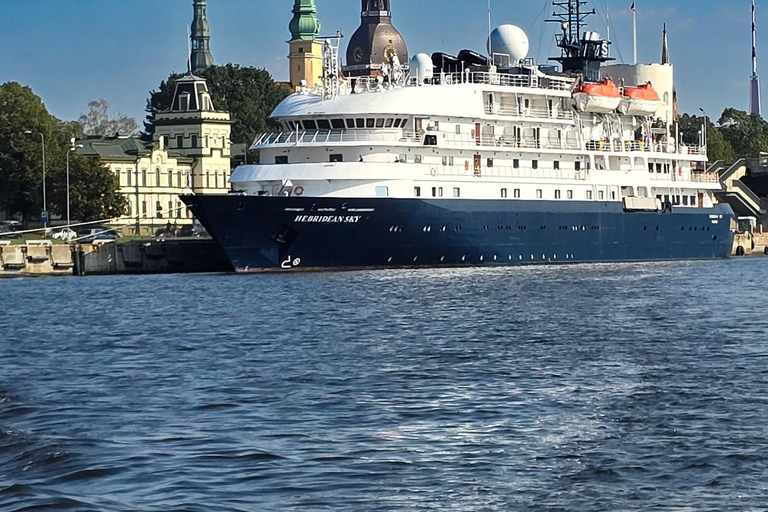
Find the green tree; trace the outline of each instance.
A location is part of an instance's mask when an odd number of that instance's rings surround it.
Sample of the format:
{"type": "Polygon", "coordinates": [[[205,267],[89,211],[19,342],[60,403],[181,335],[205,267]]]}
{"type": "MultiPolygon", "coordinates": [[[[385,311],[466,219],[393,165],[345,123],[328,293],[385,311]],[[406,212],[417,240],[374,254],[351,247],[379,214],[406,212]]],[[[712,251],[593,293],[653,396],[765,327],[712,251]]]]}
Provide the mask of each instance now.
{"type": "Polygon", "coordinates": [[[725,141],[732,147],[735,158],[752,157],[758,157],[760,152],[768,152],[768,124],[761,116],[730,108],[726,108],[717,123],[725,141]]]}
{"type": "MultiPolygon", "coordinates": [[[[62,122],[49,114],[42,101],[31,89],[14,82],[0,85],[0,208],[14,216],[18,215],[27,223],[31,217],[37,217],[43,206],[42,195],[42,148],[40,134],[45,138],[47,208],[53,214],[64,215],[66,211],[66,156],[74,137],[82,136],[82,128],[76,123],[62,122]]],[[[96,163],[88,162],[76,155],[71,155],[71,189],[73,218],[92,220],[116,216],[124,209],[123,198],[116,194],[117,183],[110,171],[96,163]],[[109,215],[113,211],[117,211],[117,215],[109,215]]]]}
{"type": "MultiPolygon", "coordinates": [[[[242,67],[233,63],[222,66],[213,66],[201,72],[201,78],[206,78],[214,107],[218,110],[230,112],[233,122],[231,140],[235,143],[251,143],[258,133],[278,129],[278,125],[269,119],[270,114],[279,103],[291,93],[290,88],[274,81],[266,70],[250,67],[242,67]]],[[[145,123],[146,133],[154,133],[154,119],[157,112],[170,109],[175,87],[175,81],[183,75],[173,74],[167,79],[161,82],[159,89],[151,92],[147,104],[147,119],[145,123]]]]}

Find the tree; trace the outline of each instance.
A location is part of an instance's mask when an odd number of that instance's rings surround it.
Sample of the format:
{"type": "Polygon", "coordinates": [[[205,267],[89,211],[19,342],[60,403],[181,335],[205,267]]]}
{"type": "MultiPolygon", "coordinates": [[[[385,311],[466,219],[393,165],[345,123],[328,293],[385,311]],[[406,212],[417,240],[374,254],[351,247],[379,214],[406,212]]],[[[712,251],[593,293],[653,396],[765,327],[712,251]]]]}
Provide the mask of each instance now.
{"type": "MultiPolygon", "coordinates": [[[[731,163],[735,161],[733,148],[724,138],[720,129],[707,118],[707,153],[710,161],[714,162],[719,160],[725,163],[731,163]]],[[[702,127],[705,120],[703,116],[695,116],[687,114],[678,117],[678,128],[681,139],[683,143],[691,145],[697,145],[701,143],[700,136],[702,127]]]]}
{"type": "Polygon", "coordinates": [[[126,135],[135,135],[138,131],[138,126],[135,119],[123,114],[117,113],[115,117],[110,116],[109,111],[109,103],[103,99],[91,101],[88,105],[89,111],[85,114],[81,115],[78,121],[86,135],[107,135],[114,136],[115,134],[126,135]]]}
{"type": "Polygon", "coordinates": [[[718,121],[724,140],[732,146],[735,158],[758,157],[760,152],[768,152],[768,124],[761,116],[730,108],[726,108],[718,121]]]}
{"type": "MultiPolygon", "coordinates": [[[[230,112],[233,122],[231,140],[236,143],[251,143],[258,133],[278,129],[278,125],[269,119],[270,114],[279,103],[292,92],[289,87],[275,82],[266,70],[232,64],[221,66],[213,66],[201,72],[201,77],[206,79],[214,106],[218,110],[230,112]]],[[[145,129],[147,133],[153,133],[155,113],[170,109],[175,87],[175,81],[183,75],[173,74],[166,80],[161,82],[159,89],[151,92],[147,104],[147,119],[145,129]]]]}
{"type": "MultiPolygon", "coordinates": [[[[13,215],[20,215],[26,224],[31,217],[36,217],[43,207],[42,194],[42,150],[40,134],[45,138],[47,207],[53,213],[63,216],[66,212],[66,156],[71,146],[72,138],[82,135],[79,124],[63,122],[50,115],[39,97],[29,88],[13,82],[0,85],[0,208],[13,215]]],[[[121,213],[124,204],[122,197],[114,197],[117,184],[110,170],[71,154],[71,187],[74,217],[93,219],[115,216],[121,213]]]]}

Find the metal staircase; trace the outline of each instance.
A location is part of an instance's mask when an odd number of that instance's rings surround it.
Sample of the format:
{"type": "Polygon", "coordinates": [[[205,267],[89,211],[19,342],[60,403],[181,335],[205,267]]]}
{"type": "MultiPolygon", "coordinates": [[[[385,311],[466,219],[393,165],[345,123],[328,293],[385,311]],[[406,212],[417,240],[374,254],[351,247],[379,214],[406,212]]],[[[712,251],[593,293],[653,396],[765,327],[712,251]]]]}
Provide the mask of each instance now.
{"type": "Polygon", "coordinates": [[[752,216],[757,217],[765,214],[761,198],[746,186],[740,179],[746,175],[749,170],[749,159],[743,158],[736,162],[726,170],[722,171],[725,167],[722,161],[717,161],[710,166],[709,172],[719,172],[719,177],[723,190],[716,193],[717,198],[722,202],[728,203],[735,212],[737,216],[752,216]]]}

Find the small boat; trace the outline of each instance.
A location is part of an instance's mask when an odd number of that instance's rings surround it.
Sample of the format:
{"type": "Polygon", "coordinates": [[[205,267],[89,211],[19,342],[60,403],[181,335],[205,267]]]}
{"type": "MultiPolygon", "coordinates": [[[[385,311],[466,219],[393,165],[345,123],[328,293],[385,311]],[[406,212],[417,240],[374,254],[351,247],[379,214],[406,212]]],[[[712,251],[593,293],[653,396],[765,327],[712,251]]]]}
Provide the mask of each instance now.
{"type": "Polygon", "coordinates": [[[629,87],[624,89],[624,93],[619,106],[619,111],[623,114],[644,117],[653,115],[658,111],[660,104],[660,98],[650,82],[634,87],[629,87]]]}
{"type": "Polygon", "coordinates": [[[574,102],[576,109],[583,112],[598,113],[612,113],[618,108],[621,101],[621,95],[620,91],[613,81],[609,79],[604,80],[596,83],[586,83],[581,85],[574,90],[573,95],[574,102]]]}

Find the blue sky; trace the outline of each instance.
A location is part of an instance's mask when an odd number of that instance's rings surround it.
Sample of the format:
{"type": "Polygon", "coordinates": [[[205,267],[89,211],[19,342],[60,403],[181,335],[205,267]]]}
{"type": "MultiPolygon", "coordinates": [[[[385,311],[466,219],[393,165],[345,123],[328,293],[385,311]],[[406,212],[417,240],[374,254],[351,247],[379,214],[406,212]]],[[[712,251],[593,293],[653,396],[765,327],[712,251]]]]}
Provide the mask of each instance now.
{"type": "MultiPolygon", "coordinates": [[[[54,115],[66,120],[73,120],[86,110],[89,100],[104,98],[113,109],[142,121],[147,94],[172,72],[186,70],[186,29],[192,18],[192,0],[0,0],[0,18],[5,22],[0,30],[0,82],[17,81],[33,88],[54,115]]],[[[660,56],[662,25],[667,22],[681,111],[694,113],[701,107],[715,118],[729,105],[746,110],[748,105],[751,43],[750,0],[637,0],[639,61],[656,62],[660,56]]],[[[291,17],[292,0],[209,0],[209,17],[213,31],[212,48],[217,63],[235,63],[266,68],[277,80],[287,80],[287,26],[291,17]]],[[[404,34],[411,53],[440,51],[455,52],[463,48],[483,49],[487,35],[487,0],[392,0],[395,26],[404,34]]],[[[541,22],[553,12],[549,0],[493,0],[493,24],[515,23],[528,32],[532,55],[541,62],[556,54],[553,39],[555,27],[541,22]]],[[[631,0],[589,0],[601,15],[592,17],[590,28],[605,33],[605,11],[609,11],[612,25],[613,55],[619,62],[632,60],[631,0]]],[[[348,38],[359,24],[360,0],[317,0],[324,35],[341,29],[348,38]]],[[[765,85],[768,89],[768,7],[758,2],[758,43],[764,50],[760,64],[765,72],[765,85]]]]}

